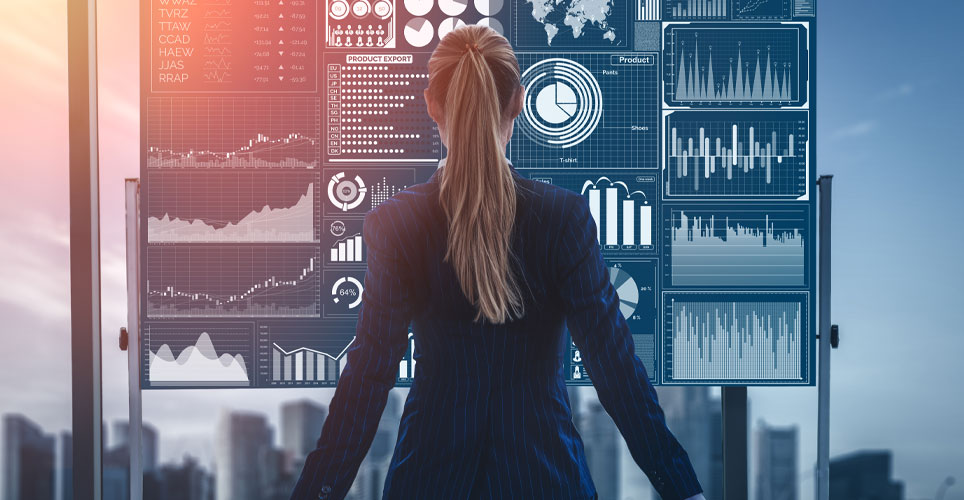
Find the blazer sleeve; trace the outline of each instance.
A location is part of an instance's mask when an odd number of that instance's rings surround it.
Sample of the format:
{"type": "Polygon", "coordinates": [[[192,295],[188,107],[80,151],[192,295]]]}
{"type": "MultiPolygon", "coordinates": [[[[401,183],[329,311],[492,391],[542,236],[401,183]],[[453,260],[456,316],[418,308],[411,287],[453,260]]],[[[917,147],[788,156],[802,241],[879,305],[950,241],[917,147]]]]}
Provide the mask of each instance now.
{"type": "Polygon", "coordinates": [[[407,347],[407,337],[411,316],[411,288],[399,241],[400,224],[389,216],[373,211],[366,216],[363,228],[363,238],[367,248],[367,268],[363,289],[363,299],[356,328],[356,337],[346,353],[348,362],[341,375],[316,449],[309,454],[291,499],[340,499],[345,497],[372,442],[390,390],[395,384],[398,364],[407,347]]]}
{"type": "Polygon", "coordinates": [[[631,332],[619,309],[619,299],[608,275],[608,268],[602,257],[597,239],[596,225],[584,197],[577,197],[557,247],[556,267],[559,273],[561,295],[567,311],[567,325],[573,341],[582,353],[584,365],[597,391],[600,402],[614,421],[625,440],[634,459],[664,500],[686,499],[702,491],[687,454],[668,428],[655,391],[649,380],[645,367],[635,353],[631,332]]]}

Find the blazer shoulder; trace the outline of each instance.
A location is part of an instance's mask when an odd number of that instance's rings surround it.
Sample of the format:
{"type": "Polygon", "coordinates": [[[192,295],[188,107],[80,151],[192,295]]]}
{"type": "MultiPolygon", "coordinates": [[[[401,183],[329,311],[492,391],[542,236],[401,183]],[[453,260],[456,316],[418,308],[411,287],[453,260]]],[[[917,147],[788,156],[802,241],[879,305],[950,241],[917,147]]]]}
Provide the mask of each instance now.
{"type": "Polygon", "coordinates": [[[588,208],[585,198],[577,193],[559,186],[543,181],[523,178],[519,183],[521,196],[526,202],[526,208],[543,220],[564,222],[588,208]]]}
{"type": "Polygon", "coordinates": [[[431,205],[437,204],[438,194],[438,187],[432,183],[421,183],[406,188],[380,203],[366,214],[363,231],[369,236],[385,243],[400,244],[414,236],[421,226],[431,221],[431,205]]]}

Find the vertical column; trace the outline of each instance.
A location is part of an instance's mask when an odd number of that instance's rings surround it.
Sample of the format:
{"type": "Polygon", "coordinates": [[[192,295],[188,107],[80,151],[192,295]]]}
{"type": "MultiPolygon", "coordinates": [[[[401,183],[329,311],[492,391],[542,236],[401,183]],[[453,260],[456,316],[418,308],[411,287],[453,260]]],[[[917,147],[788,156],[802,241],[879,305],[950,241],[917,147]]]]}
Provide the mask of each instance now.
{"type": "Polygon", "coordinates": [[[635,230],[635,203],[633,199],[623,200],[623,236],[622,245],[635,245],[635,240],[634,236],[635,230]]]}
{"type": "Polygon", "coordinates": [[[292,367],[293,369],[292,355],[285,355],[283,359],[283,363],[284,381],[292,381],[292,367]]]}
{"type": "Polygon", "coordinates": [[[315,380],[315,361],[318,355],[313,352],[306,352],[306,373],[305,380],[310,381],[315,380]]]}
{"type": "Polygon", "coordinates": [[[413,379],[415,376],[415,371],[416,361],[414,355],[415,348],[414,341],[414,336],[410,332],[409,337],[409,352],[411,361],[410,364],[410,375],[413,379]]]}
{"type": "Polygon", "coordinates": [[[337,64],[329,64],[327,67],[327,125],[328,155],[341,155],[341,137],[342,133],[341,122],[341,65],[337,64]]]}
{"type": "Polygon", "coordinates": [[[297,381],[302,381],[304,377],[305,352],[302,351],[295,354],[294,357],[295,362],[294,365],[294,379],[297,381]]]}
{"type": "Polygon", "coordinates": [[[355,246],[355,242],[354,238],[350,238],[345,241],[346,249],[346,261],[356,261],[355,254],[356,250],[355,246]]]}
{"type": "Polygon", "coordinates": [[[354,236],[355,246],[355,261],[359,262],[363,261],[363,254],[362,250],[363,246],[363,240],[361,235],[354,236]]]}
{"type": "Polygon", "coordinates": [[[273,351],[272,376],[273,381],[281,381],[281,354],[276,347],[273,351]]]}
{"type": "Polygon", "coordinates": [[[606,236],[605,245],[618,245],[618,199],[617,201],[618,192],[617,188],[606,188],[606,206],[605,210],[607,219],[606,224],[606,236]]]}
{"type": "Polygon", "coordinates": [[[648,246],[652,245],[652,206],[648,205],[640,206],[640,245],[644,246],[648,246]]]}
{"type": "Polygon", "coordinates": [[[589,190],[588,194],[590,211],[596,225],[597,235],[597,241],[601,241],[600,236],[601,221],[600,214],[600,193],[599,189],[594,188],[589,190]]]}

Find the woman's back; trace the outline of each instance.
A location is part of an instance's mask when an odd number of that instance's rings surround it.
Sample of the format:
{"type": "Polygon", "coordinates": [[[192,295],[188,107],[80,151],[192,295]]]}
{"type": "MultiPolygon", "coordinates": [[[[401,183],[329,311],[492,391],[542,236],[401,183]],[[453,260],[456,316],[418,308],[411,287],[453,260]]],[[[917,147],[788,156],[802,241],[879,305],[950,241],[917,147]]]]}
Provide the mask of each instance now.
{"type": "Polygon", "coordinates": [[[429,182],[406,189],[367,214],[363,228],[368,268],[355,336],[317,448],[308,457],[293,498],[344,498],[369,447],[407,345],[409,329],[414,333],[416,368],[384,488],[384,498],[594,498],[595,490],[587,468],[582,443],[574,427],[562,370],[567,326],[602,403],[620,429],[634,457],[664,499],[684,499],[701,492],[685,451],[668,430],[643,364],[634,354],[633,342],[597,243],[597,229],[584,197],[564,189],[520,177],[503,156],[514,118],[521,110],[518,64],[505,40],[487,28],[468,27],[447,34],[430,60],[429,108],[450,155],[429,182]]]}

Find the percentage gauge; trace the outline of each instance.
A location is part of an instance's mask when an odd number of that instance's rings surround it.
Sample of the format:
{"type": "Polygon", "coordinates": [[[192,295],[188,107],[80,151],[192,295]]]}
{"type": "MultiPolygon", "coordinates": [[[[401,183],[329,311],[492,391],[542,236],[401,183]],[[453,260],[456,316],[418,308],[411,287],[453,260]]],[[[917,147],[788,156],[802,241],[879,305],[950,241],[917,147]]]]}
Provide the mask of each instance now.
{"type": "Polygon", "coordinates": [[[332,295],[334,303],[340,303],[344,301],[349,301],[346,308],[352,309],[358,306],[362,301],[363,285],[359,280],[353,277],[342,277],[335,282],[332,288],[332,295]]]}

